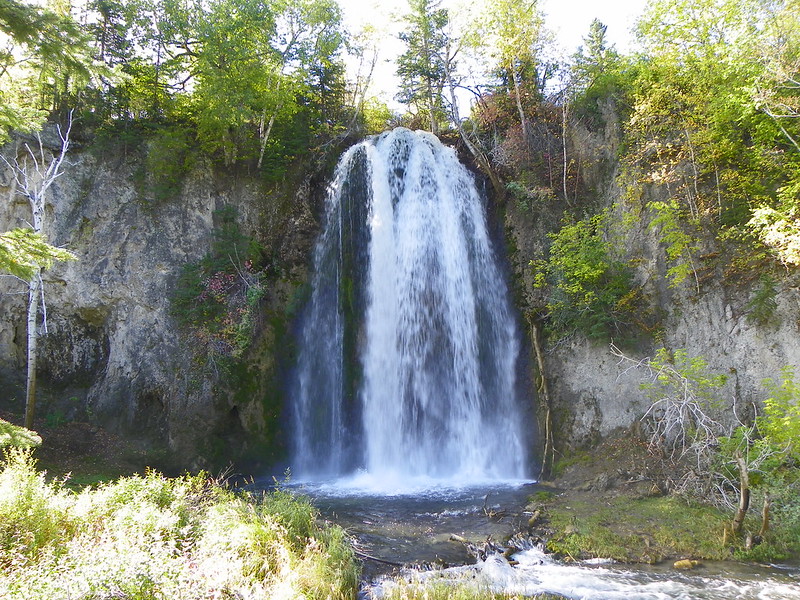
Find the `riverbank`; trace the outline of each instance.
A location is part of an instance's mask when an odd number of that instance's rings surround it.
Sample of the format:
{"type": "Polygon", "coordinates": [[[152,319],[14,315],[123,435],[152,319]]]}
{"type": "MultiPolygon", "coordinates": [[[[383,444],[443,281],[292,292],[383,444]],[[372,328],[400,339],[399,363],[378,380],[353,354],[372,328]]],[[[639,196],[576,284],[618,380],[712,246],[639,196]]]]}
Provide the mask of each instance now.
{"type": "MultiPolygon", "coordinates": [[[[546,541],[546,550],[567,561],[606,557],[622,563],[656,564],[665,562],[741,560],[751,562],[798,560],[798,542],[791,546],[792,532],[786,531],[780,522],[773,522],[762,540],[755,536],[762,526],[760,511],[751,510],[740,535],[735,538],[724,532],[735,514],[676,493],[675,487],[688,465],[651,452],[647,443],[633,436],[624,436],[603,443],[591,452],[580,453],[561,460],[556,466],[556,476],[550,481],[541,481],[542,491],[534,494],[526,510],[531,516],[531,533],[546,541]],[[747,548],[748,533],[757,543],[747,548]]],[[[681,566],[690,567],[691,563],[682,562],[681,566]]]]}
{"type": "MultiPolygon", "coordinates": [[[[650,453],[646,443],[633,436],[623,436],[603,443],[591,452],[578,453],[560,460],[551,481],[542,481],[516,522],[523,530],[526,519],[530,526],[526,533],[545,542],[546,550],[567,561],[594,558],[610,558],[620,562],[654,564],[666,561],[691,560],[725,560],[768,561],[798,559],[797,550],[786,546],[784,533],[777,522],[755,551],[746,551],[744,535],[736,540],[725,539],[724,528],[734,514],[676,496],[669,488],[679,476],[676,463],[650,453]]],[[[175,475],[183,471],[169,462],[165,453],[141,448],[101,428],[78,421],[39,424],[43,442],[34,454],[38,465],[51,478],[66,479],[66,484],[75,489],[137,473],[142,474],[149,468],[175,475]]],[[[744,529],[759,530],[760,520],[754,511],[744,529]]],[[[514,514],[520,507],[504,506],[496,508],[514,514]]],[[[15,415],[0,415],[13,422],[15,415]]]]}

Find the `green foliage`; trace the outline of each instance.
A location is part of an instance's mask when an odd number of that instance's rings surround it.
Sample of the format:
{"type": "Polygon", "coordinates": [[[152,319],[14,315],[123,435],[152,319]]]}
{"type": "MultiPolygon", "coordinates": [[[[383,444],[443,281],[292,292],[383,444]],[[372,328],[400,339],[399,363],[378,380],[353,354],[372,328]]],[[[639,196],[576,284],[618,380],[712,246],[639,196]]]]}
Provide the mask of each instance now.
{"type": "MultiPolygon", "coordinates": [[[[530,596],[524,595],[493,591],[490,584],[486,582],[481,583],[462,581],[449,582],[420,580],[411,582],[398,579],[392,583],[381,597],[387,600],[522,600],[530,596]]],[[[557,600],[557,597],[543,592],[532,597],[536,600],[557,600]]]]}
{"type": "Polygon", "coordinates": [[[528,501],[530,503],[546,504],[554,499],[555,495],[553,492],[548,491],[544,490],[540,490],[529,496],[528,501]]]}
{"type": "Polygon", "coordinates": [[[365,133],[370,134],[377,134],[386,130],[395,115],[386,103],[374,98],[369,98],[364,103],[362,110],[362,117],[364,124],[365,133]]]}
{"type": "Polygon", "coordinates": [[[658,201],[649,203],[648,207],[656,213],[650,224],[651,228],[658,230],[668,259],[673,265],[667,269],[667,276],[670,281],[670,287],[677,287],[691,275],[697,279],[696,271],[694,267],[693,254],[698,250],[698,242],[696,238],[685,231],[677,201],[673,199],[667,202],[658,201]]]}
{"type": "Polygon", "coordinates": [[[764,416],[758,419],[758,427],[765,440],[772,446],[780,449],[786,458],[800,463],[800,385],[795,380],[794,368],[786,366],[782,371],[782,376],[779,382],[770,379],[765,380],[764,384],[770,395],[764,402],[764,416]]]}
{"type": "Polygon", "coordinates": [[[41,437],[35,432],[19,426],[14,425],[0,418],[0,448],[8,447],[21,448],[33,448],[41,445],[42,441],[41,437]]]}
{"type": "Polygon", "coordinates": [[[77,260],[77,256],[67,250],[53,246],[47,243],[43,235],[35,233],[30,228],[16,228],[4,233],[0,233],[0,271],[4,271],[23,279],[30,280],[40,269],[49,268],[56,261],[77,260]]]}
{"type": "Polygon", "coordinates": [[[349,543],[341,528],[320,524],[319,516],[307,501],[282,491],[261,495],[235,494],[201,475],[168,479],[156,473],[126,478],[77,493],[45,480],[27,453],[17,451],[8,454],[0,478],[0,593],[4,599],[43,598],[57,600],[75,597],[122,597],[134,600],[160,598],[204,599],[209,597],[341,599],[355,597],[359,572],[349,543]]]}
{"type": "Polygon", "coordinates": [[[191,132],[185,127],[174,126],[159,130],[149,142],[147,146],[147,152],[144,162],[146,195],[156,204],[174,199],[180,194],[184,179],[194,166],[196,157],[193,150],[195,145],[191,132]]]}
{"type": "Polygon", "coordinates": [[[0,4],[0,31],[5,39],[0,55],[0,142],[7,141],[9,130],[34,131],[42,126],[49,110],[65,108],[65,102],[78,85],[85,85],[91,75],[102,72],[94,62],[86,35],[76,21],[65,11],[33,5],[15,0],[3,0],[0,4]]]}
{"type": "Polygon", "coordinates": [[[531,263],[535,270],[535,280],[537,287],[549,286],[549,295],[547,305],[547,327],[552,335],[562,336],[577,330],[591,339],[607,339],[629,335],[640,292],[633,287],[632,272],[626,264],[613,258],[613,244],[605,239],[608,214],[604,213],[593,217],[573,222],[567,221],[558,232],[549,235],[552,241],[548,260],[531,263]]]}
{"type": "MultiPolygon", "coordinates": [[[[699,240],[755,234],[787,266],[798,264],[796,214],[800,160],[798,94],[792,73],[797,73],[796,41],[800,32],[800,13],[794,2],[765,3],[755,0],[653,0],[636,26],[643,52],[634,64],[635,75],[627,90],[631,113],[625,124],[625,162],[636,167],[638,181],[658,185],[669,197],[658,210],[666,229],[661,229],[671,256],[670,278],[674,286],[695,272],[690,260],[699,240]]],[[[728,255],[736,267],[742,254],[761,254],[762,246],[751,242],[728,255]]]]}
{"type": "Polygon", "coordinates": [[[43,473],[35,472],[35,462],[29,449],[11,448],[5,451],[3,468],[0,472],[0,566],[5,570],[16,564],[34,560],[53,545],[62,542],[68,537],[71,528],[65,503],[66,493],[59,482],[47,484],[43,473]]]}
{"type": "Polygon", "coordinates": [[[236,211],[230,206],[215,213],[218,225],[215,229],[212,250],[198,263],[186,265],[178,279],[171,301],[171,313],[190,333],[197,349],[204,351],[209,358],[219,357],[238,358],[248,349],[259,322],[259,304],[266,291],[264,284],[265,272],[260,266],[261,252],[257,242],[241,234],[236,218],[236,211]]]}
{"type": "Polygon", "coordinates": [[[795,267],[800,266],[800,228],[797,217],[799,207],[794,200],[787,208],[775,208],[763,205],[755,209],[752,216],[747,225],[777,257],[783,265],[795,267]]]}
{"type": "Polygon", "coordinates": [[[777,291],[776,282],[774,278],[767,274],[761,274],[759,277],[759,286],[746,306],[747,312],[747,320],[762,326],[766,326],[774,322],[776,318],[775,313],[778,305],[776,299],[777,291]]]}
{"type": "MultiPolygon", "coordinates": [[[[771,504],[769,530],[761,545],[751,550],[737,549],[737,557],[750,560],[775,560],[786,559],[800,551],[800,470],[796,469],[800,462],[800,386],[795,380],[794,369],[785,366],[779,382],[769,379],[763,382],[770,396],[764,401],[764,413],[757,417],[753,426],[740,425],[731,435],[720,438],[713,474],[720,483],[717,488],[739,490],[739,468],[736,459],[742,459],[747,469],[751,496],[751,512],[758,512],[767,498],[771,504]]],[[[752,532],[762,530],[761,514],[750,514],[745,522],[745,529],[752,532]]]]}
{"type": "Polygon", "coordinates": [[[396,97],[399,101],[412,107],[416,113],[423,113],[430,130],[437,133],[444,111],[441,92],[445,85],[446,71],[444,51],[448,41],[446,30],[449,20],[448,11],[440,7],[440,0],[408,0],[409,12],[405,17],[406,28],[399,36],[406,46],[405,51],[397,59],[397,74],[400,80],[400,91],[396,97]]]}

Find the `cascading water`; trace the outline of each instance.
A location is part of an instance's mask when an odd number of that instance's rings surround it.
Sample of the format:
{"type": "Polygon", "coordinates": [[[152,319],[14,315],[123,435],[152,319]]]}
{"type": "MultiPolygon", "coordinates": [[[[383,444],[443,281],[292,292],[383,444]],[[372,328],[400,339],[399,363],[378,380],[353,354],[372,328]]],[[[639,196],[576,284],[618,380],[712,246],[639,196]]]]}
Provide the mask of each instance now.
{"type": "Polygon", "coordinates": [[[524,477],[527,463],[524,428],[515,381],[519,337],[507,290],[492,250],[482,200],[471,175],[454,154],[432,135],[400,128],[352,147],[341,159],[327,198],[325,228],[316,248],[312,294],[302,326],[294,400],[295,447],[293,471],[302,478],[335,477],[362,470],[380,477],[422,477],[463,481],[524,477]]]}

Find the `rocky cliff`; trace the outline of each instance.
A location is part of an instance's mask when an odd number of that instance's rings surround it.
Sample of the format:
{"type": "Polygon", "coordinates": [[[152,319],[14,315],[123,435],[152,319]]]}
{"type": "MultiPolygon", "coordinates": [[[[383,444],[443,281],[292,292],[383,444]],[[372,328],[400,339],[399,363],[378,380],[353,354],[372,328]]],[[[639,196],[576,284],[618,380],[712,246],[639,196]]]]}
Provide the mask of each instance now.
{"type": "MultiPolygon", "coordinates": [[[[101,152],[87,148],[73,150],[49,197],[45,225],[50,242],[68,247],[79,256],[78,262],[58,264],[44,274],[48,332],[42,336],[39,366],[40,419],[89,417],[152,446],[165,446],[192,467],[251,453],[277,460],[282,442],[282,357],[291,359],[290,312],[303,289],[316,233],[326,169],[319,165],[295,165],[285,181],[269,183],[244,168],[222,170],[200,159],[183,178],[178,193],[168,200],[154,201],[142,184],[142,153],[114,146],[101,152]],[[230,369],[199,359],[192,339],[171,314],[171,298],[183,266],[198,262],[211,248],[217,210],[233,206],[241,230],[258,241],[271,262],[267,290],[259,308],[265,315],[246,354],[230,369]]],[[[626,228],[622,247],[636,265],[636,280],[646,292],[650,311],[659,315],[658,328],[624,350],[635,360],[651,356],[660,345],[705,357],[712,371],[728,375],[720,417],[730,421],[747,416],[765,396],[762,379],[779,377],[782,366],[800,367],[798,279],[787,274],[779,281],[773,317],[767,324],[748,318],[757,272],[728,276],[724,251],[709,244],[697,266],[703,280],[671,288],[665,280],[666,261],[662,244],[643,216],[626,228]]],[[[619,362],[606,343],[590,342],[579,334],[545,346],[545,361],[558,445],[563,450],[588,446],[619,430],[636,426],[650,404],[640,387],[646,373],[619,362]]],[[[529,261],[543,255],[548,233],[558,229],[561,208],[553,197],[531,207],[509,202],[503,213],[521,313],[529,314],[538,301],[529,261]]],[[[21,412],[24,399],[25,307],[24,285],[10,277],[0,278],[0,407],[21,412]]],[[[608,117],[605,131],[573,131],[573,150],[579,154],[598,205],[617,205],[615,219],[634,212],[621,198],[619,173],[614,162],[619,127],[608,117]]],[[[29,218],[27,204],[14,192],[9,170],[0,167],[0,230],[20,226],[29,218]]],[[[22,148],[11,145],[2,150],[8,158],[22,148]]]]}
{"type": "MultiPolygon", "coordinates": [[[[277,444],[280,408],[275,402],[278,371],[274,348],[279,341],[280,318],[265,321],[256,334],[252,351],[238,375],[247,382],[247,394],[231,388],[232,373],[199,364],[189,339],[170,314],[170,299],[183,266],[200,260],[210,248],[216,210],[233,206],[242,232],[257,239],[273,262],[263,310],[280,316],[287,308],[296,289],[302,285],[316,229],[314,177],[309,169],[299,168],[283,182],[268,184],[243,169],[222,171],[200,160],[183,179],[179,194],[167,200],[153,201],[142,184],[141,151],[127,152],[115,146],[101,151],[79,148],[71,152],[48,197],[45,228],[49,242],[67,247],[79,256],[79,261],[58,264],[44,274],[47,329],[40,338],[39,377],[39,418],[89,417],[150,445],[165,445],[190,466],[208,465],[212,458],[237,456],[259,442],[277,444]]],[[[0,401],[6,409],[20,411],[24,400],[25,330],[25,285],[6,276],[0,280],[0,401]]],[[[22,226],[29,217],[27,202],[14,192],[10,170],[0,168],[0,230],[22,226]]],[[[10,144],[2,152],[9,158],[24,148],[10,144]]]]}
{"type": "MultiPolygon", "coordinates": [[[[542,305],[542,291],[535,286],[530,261],[544,256],[548,242],[547,233],[557,231],[564,209],[573,214],[593,214],[608,206],[618,227],[616,245],[622,259],[634,266],[634,277],[646,300],[642,310],[651,319],[649,331],[630,331],[635,342],[622,347],[623,354],[637,362],[654,357],[658,348],[685,350],[689,356],[705,358],[709,372],[725,375],[727,380],[718,395],[723,399],[713,416],[727,425],[753,418],[767,396],[763,379],[781,380],[781,368],[788,366],[800,373],[800,277],[766,260],[746,269],[733,266],[745,249],[733,245],[726,247],[711,235],[701,237],[694,264],[695,275],[673,287],[666,276],[669,266],[662,237],[650,225],[652,216],[642,209],[647,200],[665,199],[667,189],[638,182],[633,174],[620,168],[616,156],[621,137],[619,123],[610,105],[602,107],[605,126],[594,131],[577,126],[570,135],[570,151],[578,163],[584,164],[589,206],[581,205],[578,197],[570,207],[552,196],[535,206],[522,206],[510,200],[504,218],[513,269],[516,275],[518,303],[522,312],[529,315],[542,305]],[[768,319],[754,319],[752,303],[762,273],[771,272],[776,282],[775,305],[768,319]]],[[[580,333],[545,344],[545,362],[558,448],[567,451],[590,447],[604,437],[632,428],[638,429],[652,402],[640,386],[650,379],[647,371],[612,354],[611,343],[590,341],[580,333]]]]}

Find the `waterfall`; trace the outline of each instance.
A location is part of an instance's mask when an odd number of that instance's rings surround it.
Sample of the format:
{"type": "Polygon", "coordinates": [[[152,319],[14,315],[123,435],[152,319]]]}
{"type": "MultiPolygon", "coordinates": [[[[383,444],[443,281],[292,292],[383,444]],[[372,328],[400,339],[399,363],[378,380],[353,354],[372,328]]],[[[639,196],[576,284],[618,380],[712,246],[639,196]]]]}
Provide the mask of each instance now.
{"type": "Polygon", "coordinates": [[[301,477],[335,477],[361,470],[379,476],[469,480],[525,477],[527,459],[525,431],[515,378],[519,349],[517,325],[487,229],[484,202],[470,173],[434,135],[400,128],[351,147],[341,158],[328,193],[324,229],[315,251],[311,297],[299,333],[300,347],[292,401],[294,426],[293,472],[301,477]]]}

